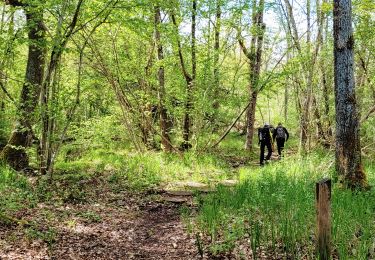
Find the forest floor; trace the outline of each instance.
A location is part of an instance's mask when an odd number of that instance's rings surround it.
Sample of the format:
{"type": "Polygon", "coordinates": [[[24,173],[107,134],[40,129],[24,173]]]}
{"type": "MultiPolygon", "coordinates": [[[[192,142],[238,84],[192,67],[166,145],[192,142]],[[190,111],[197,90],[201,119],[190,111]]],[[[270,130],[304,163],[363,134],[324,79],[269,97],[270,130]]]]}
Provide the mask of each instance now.
{"type": "MultiPolygon", "coordinates": [[[[140,193],[131,193],[125,189],[115,189],[103,178],[94,178],[85,183],[86,187],[90,190],[83,201],[75,201],[70,198],[53,203],[39,203],[32,208],[26,208],[16,213],[16,219],[21,221],[0,225],[0,259],[229,259],[229,256],[215,256],[205,255],[201,258],[194,235],[188,233],[181,217],[181,205],[192,206],[192,194],[173,194],[162,191],[151,191],[140,193]]],[[[247,162],[242,158],[228,158],[228,163],[234,168],[239,168],[244,164],[257,165],[255,161],[247,162]]]]}
{"type": "Polygon", "coordinates": [[[198,259],[198,254],[195,239],[189,236],[185,229],[180,217],[179,204],[164,202],[154,198],[153,194],[144,194],[132,195],[125,192],[113,193],[109,191],[101,190],[102,197],[92,203],[78,204],[64,204],[58,207],[52,205],[38,204],[36,208],[18,213],[17,217],[25,222],[23,225],[0,226],[0,259],[198,259]],[[33,225],[25,224],[32,221],[33,225]]]}

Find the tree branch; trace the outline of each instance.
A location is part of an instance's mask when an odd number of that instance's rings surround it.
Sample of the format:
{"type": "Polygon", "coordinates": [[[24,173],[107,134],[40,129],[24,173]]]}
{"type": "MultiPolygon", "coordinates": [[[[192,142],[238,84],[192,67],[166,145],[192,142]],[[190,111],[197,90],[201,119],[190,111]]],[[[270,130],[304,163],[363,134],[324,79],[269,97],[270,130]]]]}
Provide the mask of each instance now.
{"type": "Polygon", "coordinates": [[[185,65],[184,58],[182,53],[182,49],[180,40],[179,38],[178,27],[175,15],[172,13],[171,15],[172,21],[176,29],[177,37],[178,53],[180,61],[180,63],[185,79],[188,85],[189,84],[190,84],[192,80],[192,76],[188,73],[185,65]]]}
{"type": "Polygon", "coordinates": [[[7,90],[2,82],[0,80],[0,86],[3,91],[10,100],[14,103],[15,103],[15,100],[10,94],[7,90]]]}
{"type": "Polygon", "coordinates": [[[65,39],[69,39],[72,34],[73,34],[73,30],[74,30],[78,21],[78,18],[82,4],[83,4],[84,0],[79,0],[79,3],[78,1],[77,6],[72,20],[68,28],[68,30],[66,34],[65,35],[65,39]]]}
{"type": "MultiPolygon", "coordinates": [[[[109,1],[103,9],[98,12],[95,16],[84,23],[80,26],[75,29],[72,33],[73,34],[74,34],[80,30],[83,29],[89,24],[93,21],[95,20],[109,8],[111,7],[111,8],[115,7],[118,3],[120,1],[116,0],[112,0],[114,1],[109,1]]],[[[105,16],[108,17],[110,13],[110,12],[105,16]]]]}
{"type": "Polygon", "coordinates": [[[250,53],[245,45],[245,44],[241,35],[239,31],[238,31],[237,35],[237,39],[239,44],[241,48],[241,49],[247,58],[250,59],[251,56],[250,53]]]}

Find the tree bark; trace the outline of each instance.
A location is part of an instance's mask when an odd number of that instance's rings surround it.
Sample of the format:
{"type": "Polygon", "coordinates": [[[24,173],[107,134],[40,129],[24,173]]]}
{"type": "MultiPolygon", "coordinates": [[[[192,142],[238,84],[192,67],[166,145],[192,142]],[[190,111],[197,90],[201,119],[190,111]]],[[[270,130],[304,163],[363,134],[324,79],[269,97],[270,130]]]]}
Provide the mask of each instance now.
{"type": "Polygon", "coordinates": [[[56,38],[51,53],[46,72],[46,76],[41,87],[41,115],[42,131],[40,143],[40,170],[42,174],[50,173],[52,178],[51,158],[52,160],[52,150],[54,122],[54,118],[50,110],[50,104],[55,100],[54,84],[56,84],[56,79],[55,75],[61,61],[61,57],[68,42],[74,33],[74,31],[78,22],[78,19],[84,0],[78,0],[72,19],[67,29],[63,34],[62,29],[62,17],[59,22],[57,29],[56,38]]]}
{"type": "Polygon", "coordinates": [[[192,5],[192,12],[191,19],[192,17],[191,38],[191,46],[192,68],[192,74],[191,81],[187,84],[186,95],[185,115],[184,119],[183,136],[183,141],[182,148],[187,151],[191,146],[190,142],[191,114],[193,107],[193,89],[195,84],[196,76],[196,38],[196,24],[197,4],[197,0],[193,0],[192,5]]]}
{"type": "Polygon", "coordinates": [[[161,64],[158,71],[159,89],[158,93],[159,103],[160,124],[161,132],[161,137],[162,149],[167,152],[171,152],[172,148],[170,138],[168,132],[167,122],[168,118],[167,117],[167,111],[164,106],[165,92],[165,80],[164,65],[162,64],[164,59],[163,45],[161,43],[161,37],[159,28],[161,24],[161,16],[160,7],[156,5],[155,10],[155,39],[157,47],[158,60],[161,64]]]}
{"type": "MultiPolygon", "coordinates": [[[[26,68],[25,82],[23,85],[20,98],[20,103],[18,107],[18,114],[19,116],[17,125],[12,134],[7,144],[3,150],[0,157],[9,165],[16,170],[21,170],[27,168],[29,163],[28,156],[25,149],[30,145],[33,138],[32,124],[35,122],[35,112],[40,94],[44,75],[44,67],[46,50],[45,33],[45,27],[43,23],[43,14],[42,12],[31,7],[25,8],[27,25],[29,30],[28,35],[29,43],[27,67],[26,68]]],[[[17,1],[8,1],[7,3],[17,6],[18,4],[22,4],[17,1]]]]}
{"type": "Polygon", "coordinates": [[[256,28],[255,33],[252,37],[252,43],[250,53],[247,55],[249,59],[250,63],[250,74],[249,97],[251,104],[248,109],[247,114],[247,130],[245,148],[247,150],[252,150],[253,146],[254,127],[255,121],[255,117],[257,98],[259,91],[258,87],[261,67],[263,46],[263,40],[265,29],[265,25],[263,22],[264,0],[260,0],[257,6],[256,0],[253,0],[253,26],[256,28]]]}
{"type": "MultiPolygon", "coordinates": [[[[318,66],[321,74],[321,82],[323,93],[324,107],[323,111],[322,122],[323,132],[325,136],[324,141],[324,145],[328,147],[332,145],[331,143],[333,132],[332,134],[332,129],[330,115],[330,104],[329,99],[330,91],[329,89],[330,87],[325,66],[324,57],[319,58],[318,66]]],[[[326,15],[322,12],[320,0],[317,0],[316,2],[318,18],[317,20],[319,29],[317,40],[322,46],[322,50],[324,47],[324,29],[326,19],[327,21],[326,15]]],[[[326,4],[327,0],[324,0],[322,2],[326,4]]]]}
{"type": "Polygon", "coordinates": [[[367,180],[363,168],[361,160],[360,137],[360,128],[359,117],[357,109],[354,74],[354,39],[352,25],[352,7],[351,0],[334,0],[334,64],[335,86],[336,125],[336,167],[337,173],[343,182],[350,188],[362,188],[367,186],[367,180]]]}
{"type": "Polygon", "coordinates": [[[215,24],[214,51],[214,73],[213,71],[214,77],[214,97],[213,107],[214,111],[213,115],[212,122],[214,125],[214,131],[216,131],[217,127],[216,123],[218,111],[220,105],[218,100],[220,83],[219,56],[220,58],[220,43],[221,21],[221,17],[222,13],[221,8],[221,0],[216,0],[216,9],[215,24]]]}

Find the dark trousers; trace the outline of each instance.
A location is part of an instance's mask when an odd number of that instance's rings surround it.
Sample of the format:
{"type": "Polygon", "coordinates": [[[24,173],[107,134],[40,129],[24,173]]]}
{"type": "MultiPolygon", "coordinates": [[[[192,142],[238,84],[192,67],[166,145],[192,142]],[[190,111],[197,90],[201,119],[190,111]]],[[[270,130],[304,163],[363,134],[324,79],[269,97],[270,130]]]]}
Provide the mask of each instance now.
{"type": "Polygon", "coordinates": [[[276,139],[278,152],[279,156],[283,155],[282,154],[282,150],[284,149],[285,139],[286,138],[278,138],[276,139]]]}
{"type": "Polygon", "coordinates": [[[260,148],[260,164],[263,165],[264,157],[265,147],[267,147],[268,151],[268,153],[266,157],[266,160],[269,160],[271,158],[272,152],[272,146],[270,141],[266,142],[265,141],[261,141],[260,148]]]}

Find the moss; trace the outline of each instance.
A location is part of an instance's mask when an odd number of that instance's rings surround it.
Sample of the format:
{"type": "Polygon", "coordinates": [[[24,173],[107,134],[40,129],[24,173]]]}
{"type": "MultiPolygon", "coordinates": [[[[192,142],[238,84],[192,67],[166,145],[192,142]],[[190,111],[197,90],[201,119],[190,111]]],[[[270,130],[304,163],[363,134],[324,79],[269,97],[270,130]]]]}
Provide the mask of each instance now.
{"type": "Polygon", "coordinates": [[[27,143],[28,137],[27,133],[24,131],[22,132],[18,131],[14,131],[8,143],[3,149],[0,155],[0,160],[4,162],[14,169],[18,171],[22,170],[28,167],[29,165],[29,159],[25,147],[27,143]]]}

